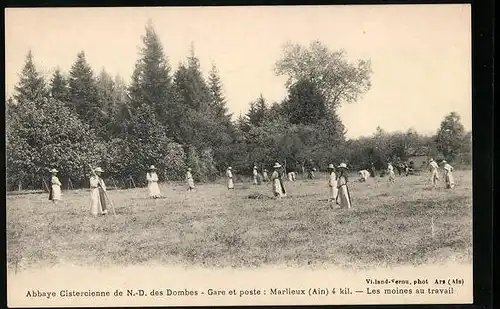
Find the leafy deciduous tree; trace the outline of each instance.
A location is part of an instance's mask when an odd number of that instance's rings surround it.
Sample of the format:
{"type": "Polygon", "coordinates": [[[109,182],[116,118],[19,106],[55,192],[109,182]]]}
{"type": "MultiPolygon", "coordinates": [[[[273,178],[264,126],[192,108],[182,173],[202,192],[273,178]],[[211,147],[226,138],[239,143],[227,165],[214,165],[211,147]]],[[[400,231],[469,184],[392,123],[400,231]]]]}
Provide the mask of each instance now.
{"type": "Polygon", "coordinates": [[[363,94],[371,88],[371,64],[370,60],[358,60],[357,63],[350,63],[346,58],[346,54],[343,50],[331,52],[322,42],[314,41],[307,47],[301,45],[288,42],[284,45],[282,58],[277,61],[275,69],[278,75],[289,75],[287,86],[290,86],[303,79],[309,80],[314,84],[324,97],[330,108],[335,109],[344,103],[349,103],[354,102],[363,94]]]}
{"type": "Polygon", "coordinates": [[[452,112],[446,116],[442,122],[436,136],[437,149],[443,154],[448,161],[453,161],[459,153],[461,148],[462,148],[464,135],[465,135],[464,128],[460,121],[460,116],[456,112],[452,112]]]}

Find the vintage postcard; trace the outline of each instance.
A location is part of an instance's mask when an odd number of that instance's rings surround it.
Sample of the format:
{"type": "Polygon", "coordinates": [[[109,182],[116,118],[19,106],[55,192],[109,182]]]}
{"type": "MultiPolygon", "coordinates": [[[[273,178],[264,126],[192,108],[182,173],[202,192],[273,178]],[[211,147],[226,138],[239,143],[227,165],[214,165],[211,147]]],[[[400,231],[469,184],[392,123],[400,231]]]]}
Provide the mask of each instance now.
{"type": "Polygon", "coordinates": [[[40,307],[278,305],[472,303],[472,172],[471,5],[408,5],[344,6],[93,8],[6,8],[6,178],[7,290],[9,307],[40,307]]]}

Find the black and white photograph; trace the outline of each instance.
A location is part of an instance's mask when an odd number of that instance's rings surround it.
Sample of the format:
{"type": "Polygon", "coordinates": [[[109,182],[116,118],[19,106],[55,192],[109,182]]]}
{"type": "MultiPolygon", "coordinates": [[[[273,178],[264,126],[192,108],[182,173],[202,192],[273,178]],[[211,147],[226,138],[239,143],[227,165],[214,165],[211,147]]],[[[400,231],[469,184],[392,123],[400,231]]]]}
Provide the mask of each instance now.
{"type": "Polygon", "coordinates": [[[191,306],[473,303],[472,152],[472,91],[471,6],[466,4],[437,4],[433,5],[366,5],[294,6],[9,8],[5,10],[5,69],[7,294],[9,307],[191,306]]]}

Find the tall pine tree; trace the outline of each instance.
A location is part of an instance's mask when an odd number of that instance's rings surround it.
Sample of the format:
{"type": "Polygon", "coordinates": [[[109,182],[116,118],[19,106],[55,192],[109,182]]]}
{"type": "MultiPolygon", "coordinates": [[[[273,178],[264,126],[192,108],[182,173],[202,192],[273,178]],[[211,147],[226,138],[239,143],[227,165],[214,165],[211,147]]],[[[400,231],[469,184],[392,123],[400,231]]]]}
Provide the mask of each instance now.
{"type": "Polygon", "coordinates": [[[210,97],[210,111],[213,116],[213,122],[215,129],[214,135],[218,138],[213,147],[213,151],[216,167],[219,171],[223,171],[228,166],[225,166],[226,162],[231,159],[231,149],[234,144],[234,142],[237,137],[235,128],[231,120],[232,114],[228,114],[227,102],[223,92],[223,86],[216,66],[213,64],[209,73],[207,86],[208,86],[210,97]]]}
{"type": "Polygon", "coordinates": [[[195,48],[193,43],[191,43],[190,51],[187,61],[187,78],[189,93],[189,97],[186,103],[196,110],[200,110],[204,112],[209,111],[210,101],[210,93],[202,74],[199,60],[195,54],[195,48]]]}
{"type": "Polygon", "coordinates": [[[175,129],[180,114],[176,108],[175,96],[170,76],[170,68],[161,43],[150,20],[145,27],[146,33],[142,38],[143,46],[141,50],[140,57],[136,63],[129,89],[129,104],[121,107],[121,111],[128,111],[122,136],[127,142],[127,156],[124,160],[124,170],[138,179],[144,180],[144,171],[149,165],[153,164],[158,167],[161,171],[166,168],[166,164],[169,154],[164,151],[168,148],[172,141],[170,137],[175,136],[175,132],[167,129],[175,129]]]}
{"type": "Polygon", "coordinates": [[[254,102],[251,102],[249,111],[247,112],[248,122],[254,126],[260,126],[262,122],[265,118],[267,115],[268,109],[265,100],[261,94],[258,99],[254,102]]]}
{"type": "Polygon", "coordinates": [[[206,148],[212,148],[217,142],[218,138],[216,133],[217,129],[217,124],[214,115],[211,111],[210,94],[208,87],[202,75],[199,60],[195,54],[193,45],[191,45],[190,54],[187,59],[187,65],[181,64],[176,72],[174,81],[176,88],[181,100],[181,107],[184,112],[182,124],[180,126],[182,129],[182,140],[185,144],[194,146],[199,151],[206,148]]]}
{"type": "MultiPolygon", "coordinates": [[[[240,114],[236,120],[235,124],[238,130],[244,133],[250,132],[249,131],[251,127],[249,123],[248,118],[241,113],[240,114]]],[[[250,107],[252,110],[252,104],[254,103],[251,103],[251,107],[250,107]]]]}
{"type": "Polygon", "coordinates": [[[43,104],[44,100],[47,96],[47,92],[46,85],[45,81],[43,77],[36,69],[33,58],[33,55],[30,49],[26,57],[25,64],[22,70],[19,82],[15,87],[15,91],[14,98],[17,104],[29,104],[38,105],[43,104]]]}
{"type": "Polygon", "coordinates": [[[128,96],[128,90],[126,85],[123,79],[120,75],[116,75],[114,81],[113,101],[115,102],[115,110],[113,115],[114,119],[114,123],[115,135],[117,135],[123,131],[126,127],[126,124],[132,113],[130,105],[131,103],[128,96]]]}
{"type": "Polygon", "coordinates": [[[222,84],[217,67],[213,64],[210,73],[209,71],[208,84],[210,95],[210,102],[211,108],[218,119],[224,119],[231,120],[231,114],[228,114],[228,109],[226,105],[227,104],[226,99],[223,93],[223,88],[222,84]]]}
{"type": "Polygon", "coordinates": [[[87,61],[84,51],[80,51],[77,56],[77,59],[71,68],[70,73],[70,79],[69,83],[70,89],[70,96],[71,104],[81,119],[86,123],[87,123],[98,132],[102,134],[102,127],[106,120],[105,113],[103,113],[95,78],[94,77],[93,71],[87,61]]]}
{"type": "Polygon", "coordinates": [[[19,188],[23,188],[27,185],[33,189],[36,185],[36,179],[41,180],[36,176],[40,168],[34,161],[38,152],[35,147],[38,141],[37,135],[41,133],[36,131],[36,119],[41,116],[40,109],[44,106],[47,99],[46,83],[43,77],[37,70],[34,63],[32,51],[30,50],[26,57],[25,64],[23,68],[18,82],[14,89],[13,99],[7,101],[6,116],[6,146],[7,160],[6,164],[7,178],[7,185],[12,189],[15,182],[19,188]]]}
{"type": "Polygon", "coordinates": [[[134,107],[144,104],[150,106],[157,117],[158,121],[168,128],[174,127],[176,123],[175,118],[180,115],[175,109],[176,105],[174,99],[170,74],[170,67],[162,45],[150,19],[145,28],[146,34],[142,37],[143,45],[140,55],[140,59],[137,62],[133,73],[131,85],[129,89],[131,100],[134,107]]]}
{"type": "Polygon", "coordinates": [[[70,91],[69,86],[68,80],[64,76],[59,68],[57,68],[52,77],[50,87],[50,94],[52,98],[63,102],[69,103],[71,99],[70,91]]]}
{"type": "Polygon", "coordinates": [[[97,78],[96,83],[97,89],[98,91],[101,109],[103,113],[103,120],[106,122],[102,125],[105,127],[105,132],[103,132],[103,137],[107,140],[113,139],[113,133],[120,132],[119,128],[120,124],[119,119],[117,119],[119,112],[119,107],[120,103],[119,98],[116,94],[117,90],[112,76],[103,68],[97,78]]]}
{"type": "Polygon", "coordinates": [[[99,96],[101,102],[102,110],[107,114],[111,114],[109,113],[115,109],[114,103],[115,104],[114,98],[115,86],[113,78],[107,71],[103,68],[97,78],[96,83],[97,88],[99,96]]]}

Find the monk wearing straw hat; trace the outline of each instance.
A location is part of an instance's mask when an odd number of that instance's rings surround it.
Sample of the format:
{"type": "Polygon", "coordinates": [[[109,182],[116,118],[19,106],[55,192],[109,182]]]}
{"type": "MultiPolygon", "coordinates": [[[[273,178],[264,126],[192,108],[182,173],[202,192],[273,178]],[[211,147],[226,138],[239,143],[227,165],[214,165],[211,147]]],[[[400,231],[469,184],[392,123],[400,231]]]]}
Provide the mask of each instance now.
{"type": "Polygon", "coordinates": [[[434,187],[435,187],[439,179],[438,168],[439,167],[437,163],[431,158],[429,161],[429,165],[431,173],[431,180],[434,187]]]}
{"type": "Polygon", "coordinates": [[[55,205],[61,198],[61,185],[62,185],[58,177],[57,176],[58,170],[52,168],[49,172],[52,174],[51,179],[51,185],[49,195],[49,200],[51,200],[55,205]]]}
{"type": "Polygon", "coordinates": [[[94,216],[107,214],[107,204],[105,190],[106,192],[106,187],[104,182],[101,176],[103,171],[99,166],[94,170],[94,174],[90,177],[91,199],[91,212],[94,216]]]}
{"type": "Polygon", "coordinates": [[[347,183],[348,183],[347,169],[348,169],[346,164],[345,163],[341,163],[338,167],[339,171],[340,171],[339,176],[337,182],[337,188],[338,190],[337,197],[338,202],[339,200],[340,208],[347,209],[351,208],[351,202],[350,195],[347,183]]]}
{"type": "Polygon", "coordinates": [[[445,176],[446,188],[449,189],[453,189],[455,186],[454,180],[452,172],[453,171],[453,167],[444,160],[440,163],[444,165],[443,167],[445,171],[445,176]]]}
{"type": "Polygon", "coordinates": [[[282,179],[282,175],[280,172],[281,166],[277,161],[274,166],[273,165],[274,170],[271,176],[271,178],[273,185],[273,194],[276,198],[280,199],[285,196],[285,191],[283,185],[282,179]]]}
{"type": "Polygon", "coordinates": [[[335,168],[333,164],[329,164],[328,169],[329,176],[328,179],[329,193],[329,197],[328,201],[331,202],[335,202],[335,201],[337,194],[337,181],[336,177],[335,168]]]}
{"type": "Polygon", "coordinates": [[[152,164],[149,168],[149,170],[146,175],[147,183],[148,181],[149,196],[153,198],[154,199],[160,198],[161,197],[161,193],[158,185],[158,181],[159,179],[156,171],[157,171],[156,167],[152,164]]]}

